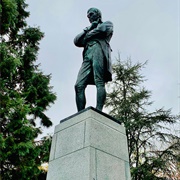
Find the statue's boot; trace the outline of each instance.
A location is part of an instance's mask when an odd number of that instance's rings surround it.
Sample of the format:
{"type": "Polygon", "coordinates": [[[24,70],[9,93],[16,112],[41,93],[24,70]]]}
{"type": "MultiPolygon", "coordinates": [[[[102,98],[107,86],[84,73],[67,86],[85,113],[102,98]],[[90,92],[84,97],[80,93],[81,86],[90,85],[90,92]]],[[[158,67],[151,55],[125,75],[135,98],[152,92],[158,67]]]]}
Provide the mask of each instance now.
{"type": "Polygon", "coordinates": [[[106,95],[106,93],[105,86],[100,86],[98,87],[97,88],[97,102],[96,109],[100,110],[101,112],[105,103],[106,95]]]}

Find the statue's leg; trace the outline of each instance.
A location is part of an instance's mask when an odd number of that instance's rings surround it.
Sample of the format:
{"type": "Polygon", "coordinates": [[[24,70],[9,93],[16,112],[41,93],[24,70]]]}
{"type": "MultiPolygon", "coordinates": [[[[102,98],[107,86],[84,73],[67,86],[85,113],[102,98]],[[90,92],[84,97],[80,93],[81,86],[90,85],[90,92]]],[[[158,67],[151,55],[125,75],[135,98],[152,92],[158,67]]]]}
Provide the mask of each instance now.
{"type": "Polygon", "coordinates": [[[82,64],[81,68],[78,74],[77,80],[75,86],[76,100],[77,110],[80,111],[84,109],[86,104],[85,89],[87,85],[88,79],[92,70],[92,66],[90,62],[91,61],[85,60],[84,60],[82,64]]]}
{"type": "Polygon", "coordinates": [[[85,91],[85,87],[77,84],[75,85],[76,99],[77,110],[80,111],[84,109],[85,107],[86,102],[85,91]]]}
{"type": "Polygon", "coordinates": [[[101,85],[100,84],[96,85],[97,89],[97,102],[96,109],[100,110],[101,112],[105,103],[106,98],[106,94],[105,85],[101,85]]]}
{"type": "Polygon", "coordinates": [[[105,103],[106,97],[105,83],[104,76],[104,56],[101,48],[99,44],[97,44],[94,52],[93,59],[93,68],[94,78],[95,84],[97,88],[97,100],[96,109],[100,110],[101,112],[105,103]]]}

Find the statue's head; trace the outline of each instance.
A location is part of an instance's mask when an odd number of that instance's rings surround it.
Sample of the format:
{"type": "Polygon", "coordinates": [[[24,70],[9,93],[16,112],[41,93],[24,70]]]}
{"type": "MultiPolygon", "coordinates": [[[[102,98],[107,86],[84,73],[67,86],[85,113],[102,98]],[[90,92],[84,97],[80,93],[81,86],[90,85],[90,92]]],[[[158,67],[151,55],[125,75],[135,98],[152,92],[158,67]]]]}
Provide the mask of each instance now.
{"type": "Polygon", "coordinates": [[[94,22],[95,21],[102,22],[101,17],[102,19],[101,11],[99,9],[95,8],[90,8],[87,12],[87,16],[89,19],[90,23],[94,22]]]}

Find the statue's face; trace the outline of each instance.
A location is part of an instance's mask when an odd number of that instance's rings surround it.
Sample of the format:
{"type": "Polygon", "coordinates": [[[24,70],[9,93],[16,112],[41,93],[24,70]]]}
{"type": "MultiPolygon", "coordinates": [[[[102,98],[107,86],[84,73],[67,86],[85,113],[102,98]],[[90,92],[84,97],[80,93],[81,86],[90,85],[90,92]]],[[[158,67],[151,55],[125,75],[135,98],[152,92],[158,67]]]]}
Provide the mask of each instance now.
{"type": "Polygon", "coordinates": [[[90,23],[91,23],[98,20],[99,18],[99,17],[98,13],[92,10],[90,10],[87,14],[88,19],[89,18],[90,23]]]}

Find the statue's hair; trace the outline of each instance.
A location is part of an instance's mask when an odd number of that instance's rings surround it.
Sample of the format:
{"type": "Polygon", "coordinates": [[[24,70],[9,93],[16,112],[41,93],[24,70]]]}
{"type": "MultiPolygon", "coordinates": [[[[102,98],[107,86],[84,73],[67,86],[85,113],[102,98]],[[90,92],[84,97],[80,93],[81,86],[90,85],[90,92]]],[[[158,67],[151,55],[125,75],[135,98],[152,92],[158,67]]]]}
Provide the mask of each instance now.
{"type": "Polygon", "coordinates": [[[93,11],[97,13],[99,15],[100,19],[102,19],[102,15],[100,10],[96,8],[90,8],[87,12],[88,14],[89,11],[93,11]]]}

